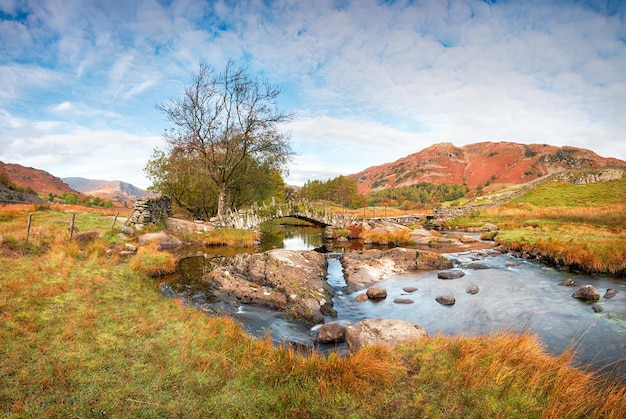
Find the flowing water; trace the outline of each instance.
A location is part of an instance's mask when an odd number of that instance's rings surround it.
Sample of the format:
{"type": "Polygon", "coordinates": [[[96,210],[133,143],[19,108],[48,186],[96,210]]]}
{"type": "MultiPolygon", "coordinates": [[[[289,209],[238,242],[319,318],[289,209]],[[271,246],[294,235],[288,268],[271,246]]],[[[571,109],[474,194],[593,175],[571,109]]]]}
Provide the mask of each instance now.
{"type": "MultiPolygon", "coordinates": [[[[325,322],[341,320],[356,322],[368,318],[388,318],[412,321],[424,327],[430,335],[480,335],[492,332],[528,330],[537,335],[550,354],[559,355],[571,345],[575,352],[577,365],[588,365],[626,375],[626,280],[604,276],[576,275],[505,254],[474,251],[465,253],[446,254],[466,275],[459,279],[443,280],[437,278],[437,271],[415,272],[396,276],[376,284],[386,288],[388,295],[383,301],[354,302],[354,297],[363,291],[347,294],[338,253],[329,255],[328,280],[336,293],[333,303],[339,317],[327,317],[325,322]],[[577,287],[559,285],[564,279],[573,279],[577,285],[593,284],[603,296],[608,288],[618,289],[619,293],[611,299],[601,299],[597,304],[603,310],[597,314],[589,304],[570,297],[577,287]],[[441,294],[452,294],[457,302],[452,306],[443,306],[434,300],[441,294]],[[471,262],[481,262],[488,269],[468,269],[471,262]],[[466,290],[469,285],[477,285],[480,290],[477,294],[468,294],[466,290]],[[411,304],[394,303],[395,298],[411,299],[411,304]],[[404,292],[404,287],[415,287],[418,291],[404,292]]],[[[251,335],[264,336],[269,333],[274,341],[312,345],[312,331],[300,323],[282,318],[280,313],[255,305],[215,306],[206,287],[200,280],[203,273],[220,263],[220,256],[204,254],[182,261],[195,265],[193,269],[182,268],[176,279],[161,285],[166,295],[186,298],[188,303],[210,313],[214,310],[234,316],[251,335]]],[[[323,247],[320,229],[284,228],[269,234],[276,234],[277,238],[264,237],[264,242],[291,250],[307,250],[323,247]]],[[[345,345],[320,347],[323,351],[332,348],[345,350],[345,345]]]]}

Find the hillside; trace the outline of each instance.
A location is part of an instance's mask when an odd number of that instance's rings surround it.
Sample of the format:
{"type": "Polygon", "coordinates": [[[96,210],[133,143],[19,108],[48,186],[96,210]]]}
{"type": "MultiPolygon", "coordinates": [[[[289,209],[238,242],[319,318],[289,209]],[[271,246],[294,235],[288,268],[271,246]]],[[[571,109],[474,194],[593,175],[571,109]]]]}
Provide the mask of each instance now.
{"type": "Polygon", "coordinates": [[[626,162],[615,158],[604,158],[589,150],[567,146],[559,147],[543,144],[521,144],[509,142],[481,142],[458,147],[450,143],[437,144],[400,159],[394,162],[368,168],[351,176],[356,179],[360,193],[365,194],[378,190],[426,182],[436,184],[460,184],[465,182],[473,189],[480,185],[493,184],[512,185],[523,184],[539,177],[566,169],[617,166],[626,167],[626,162]]]}
{"type": "Polygon", "coordinates": [[[131,202],[139,198],[146,197],[149,193],[131,184],[118,180],[112,181],[88,179],[80,177],[67,177],[62,180],[75,190],[88,195],[97,196],[104,199],[121,202],[131,202]]]}
{"type": "Polygon", "coordinates": [[[0,161],[0,171],[4,171],[8,176],[9,180],[16,185],[25,188],[30,188],[37,192],[41,197],[52,193],[56,195],[61,195],[65,192],[75,194],[77,194],[77,192],[60,179],[43,170],[26,167],[16,164],[8,164],[0,161]]]}

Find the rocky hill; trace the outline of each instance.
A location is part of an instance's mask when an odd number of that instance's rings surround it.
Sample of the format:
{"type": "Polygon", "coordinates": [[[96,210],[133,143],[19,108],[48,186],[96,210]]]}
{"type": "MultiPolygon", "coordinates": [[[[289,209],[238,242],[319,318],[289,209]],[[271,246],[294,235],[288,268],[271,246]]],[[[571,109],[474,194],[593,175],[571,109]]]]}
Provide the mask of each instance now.
{"type": "Polygon", "coordinates": [[[30,188],[36,192],[41,196],[46,196],[50,193],[57,195],[61,195],[65,192],[70,193],[77,194],[77,191],[72,188],[60,179],[45,171],[38,169],[22,166],[18,164],[8,164],[0,161],[0,171],[5,172],[12,183],[23,188],[30,188]]]}
{"type": "Polygon", "coordinates": [[[74,189],[80,192],[88,195],[97,196],[101,198],[119,202],[132,202],[139,198],[149,196],[149,193],[129,183],[117,180],[113,181],[87,179],[81,177],[67,177],[62,180],[74,189]]]}
{"type": "Polygon", "coordinates": [[[480,185],[500,184],[506,186],[526,183],[539,177],[567,169],[606,167],[613,166],[626,167],[626,162],[615,158],[604,158],[589,150],[568,146],[558,147],[545,144],[521,144],[509,142],[481,142],[458,147],[450,143],[439,143],[393,162],[368,168],[356,174],[350,176],[356,179],[360,193],[366,194],[372,191],[426,182],[436,184],[461,184],[465,181],[471,189],[480,185]]]}

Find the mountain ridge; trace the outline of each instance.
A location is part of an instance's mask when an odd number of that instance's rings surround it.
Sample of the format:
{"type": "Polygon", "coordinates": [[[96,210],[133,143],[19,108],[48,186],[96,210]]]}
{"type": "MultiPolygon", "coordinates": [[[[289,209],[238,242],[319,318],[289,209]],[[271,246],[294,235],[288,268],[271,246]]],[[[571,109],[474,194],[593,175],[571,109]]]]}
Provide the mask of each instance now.
{"type": "Polygon", "coordinates": [[[569,146],[558,147],[545,144],[523,144],[511,142],[482,142],[469,144],[459,147],[449,142],[445,142],[433,145],[392,162],[367,168],[360,172],[348,176],[355,179],[360,193],[365,195],[374,191],[426,182],[434,184],[459,184],[466,183],[471,188],[494,183],[509,185],[523,184],[542,176],[563,170],[578,168],[596,168],[612,166],[626,167],[626,162],[615,158],[602,157],[590,150],[569,146]]]}
{"type": "Polygon", "coordinates": [[[130,202],[150,195],[150,193],[127,182],[116,180],[111,181],[91,179],[80,177],[68,177],[61,179],[71,187],[84,194],[95,196],[120,202],[130,202]]]}
{"type": "Polygon", "coordinates": [[[79,196],[89,195],[121,203],[130,203],[139,198],[150,196],[148,192],[129,183],[117,180],[113,181],[96,180],[78,177],[59,178],[43,170],[24,166],[14,163],[5,163],[0,160],[0,170],[6,174],[11,183],[23,188],[31,188],[39,195],[45,197],[50,194],[60,197],[64,193],[73,194],[79,196]]]}

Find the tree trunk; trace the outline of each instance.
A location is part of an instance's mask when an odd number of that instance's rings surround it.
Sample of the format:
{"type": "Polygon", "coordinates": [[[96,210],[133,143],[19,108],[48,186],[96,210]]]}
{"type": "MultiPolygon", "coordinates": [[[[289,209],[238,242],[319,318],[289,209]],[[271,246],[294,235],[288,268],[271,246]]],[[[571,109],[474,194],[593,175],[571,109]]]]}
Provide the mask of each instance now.
{"type": "Polygon", "coordinates": [[[219,185],[218,206],[217,212],[217,216],[223,218],[226,214],[227,205],[226,202],[227,192],[227,188],[225,184],[221,184],[223,185],[219,185]]]}

